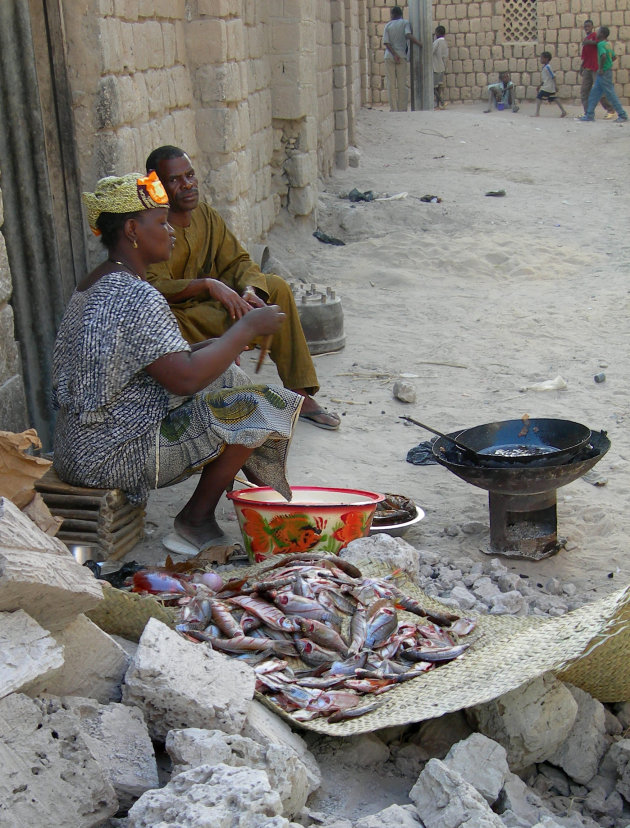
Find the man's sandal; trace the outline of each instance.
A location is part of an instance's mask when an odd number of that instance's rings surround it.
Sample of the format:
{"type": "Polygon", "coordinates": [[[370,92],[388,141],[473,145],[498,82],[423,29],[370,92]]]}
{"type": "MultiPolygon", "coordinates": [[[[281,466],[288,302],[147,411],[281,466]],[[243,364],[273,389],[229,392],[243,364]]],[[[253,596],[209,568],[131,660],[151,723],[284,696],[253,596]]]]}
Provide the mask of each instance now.
{"type": "Polygon", "coordinates": [[[341,422],[339,416],[335,413],[328,412],[325,410],[320,408],[316,410],[299,414],[299,419],[306,422],[310,422],[317,427],[328,430],[337,430],[339,427],[341,422]]]}

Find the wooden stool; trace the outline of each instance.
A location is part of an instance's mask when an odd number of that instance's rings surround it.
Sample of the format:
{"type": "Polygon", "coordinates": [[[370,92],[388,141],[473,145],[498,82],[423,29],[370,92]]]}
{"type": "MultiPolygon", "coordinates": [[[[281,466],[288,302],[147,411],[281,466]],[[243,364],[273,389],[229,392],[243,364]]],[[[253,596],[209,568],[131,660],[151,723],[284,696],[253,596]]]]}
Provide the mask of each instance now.
{"type": "Polygon", "coordinates": [[[144,535],[145,508],[131,506],[121,489],[103,489],[73,486],[60,480],[52,466],[34,485],[52,514],[64,520],[57,537],[67,544],[86,544],[96,547],[105,558],[117,560],[125,556],[144,535]]]}

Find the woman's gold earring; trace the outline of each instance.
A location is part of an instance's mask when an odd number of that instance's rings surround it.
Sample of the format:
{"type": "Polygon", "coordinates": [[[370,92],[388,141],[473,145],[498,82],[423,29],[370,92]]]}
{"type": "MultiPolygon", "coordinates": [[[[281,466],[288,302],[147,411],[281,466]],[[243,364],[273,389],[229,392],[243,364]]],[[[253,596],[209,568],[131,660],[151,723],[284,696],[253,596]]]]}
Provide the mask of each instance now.
{"type": "Polygon", "coordinates": [[[137,240],[134,239],[132,243],[133,248],[136,249],[138,248],[138,245],[137,240]]]}

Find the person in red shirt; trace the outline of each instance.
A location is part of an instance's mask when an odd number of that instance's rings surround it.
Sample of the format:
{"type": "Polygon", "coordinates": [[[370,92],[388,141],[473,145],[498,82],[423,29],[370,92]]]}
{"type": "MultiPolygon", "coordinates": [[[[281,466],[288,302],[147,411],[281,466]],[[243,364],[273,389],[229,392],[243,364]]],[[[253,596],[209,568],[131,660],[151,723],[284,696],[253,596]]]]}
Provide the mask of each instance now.
{"type": "MultiPolygon", "coordinates": [[[[581,99],[585,114],[586,114],[589,95],[597,74],[599,68],[597,46],[597,37],[592,20],[588,19],[583,23],[585,36],[582,42],[581,63],[581,99]]],[[[607,113],[605,117],[609,119],[615,117],[615,111],[604,95],[600,101],[607,113]]]]}

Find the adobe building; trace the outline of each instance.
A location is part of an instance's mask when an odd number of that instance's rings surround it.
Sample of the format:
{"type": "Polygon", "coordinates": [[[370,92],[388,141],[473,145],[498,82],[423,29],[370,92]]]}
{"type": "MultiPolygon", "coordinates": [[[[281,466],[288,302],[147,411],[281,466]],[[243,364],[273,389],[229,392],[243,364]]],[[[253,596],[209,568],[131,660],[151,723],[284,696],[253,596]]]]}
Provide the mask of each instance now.
{"type": "MultiPolygon", "coordinates": [[[[100,254],[87,229],[79,195],[103,176],[143,169],[149,151],[160,144],[177,144],[192,157],[204,192],[245,245],[262,240],[282,211],[307,228],[315,229],[318,182],[347,164],[348,150],[355,142],[356,116],[361,106],[385,104],[382,34],[392,4],[367,0],[3,0],[0,11],[0,429],[17,431],[34,425],[46,447],[50,447],[54,417],[50,402],[50,368],[56,330],[73,287],[100,254]]],[[[619,58],[614,80],[622,100],[630,96],[630,55],[625,54],[630,32],[630,0],[496,0],[492,2],[433,2],[421,0],[431,30],[417,34],[429,48],[434,25],[445,25],[450,52],[446,81],[447,100],[478,103],[499,71],[510,70],[521,99],[533,98],[539,78],[539,53],[545,48],[552,51],[561,97],[578,100],[581,27],[587,16],[609,27],[619,58]]]]}

